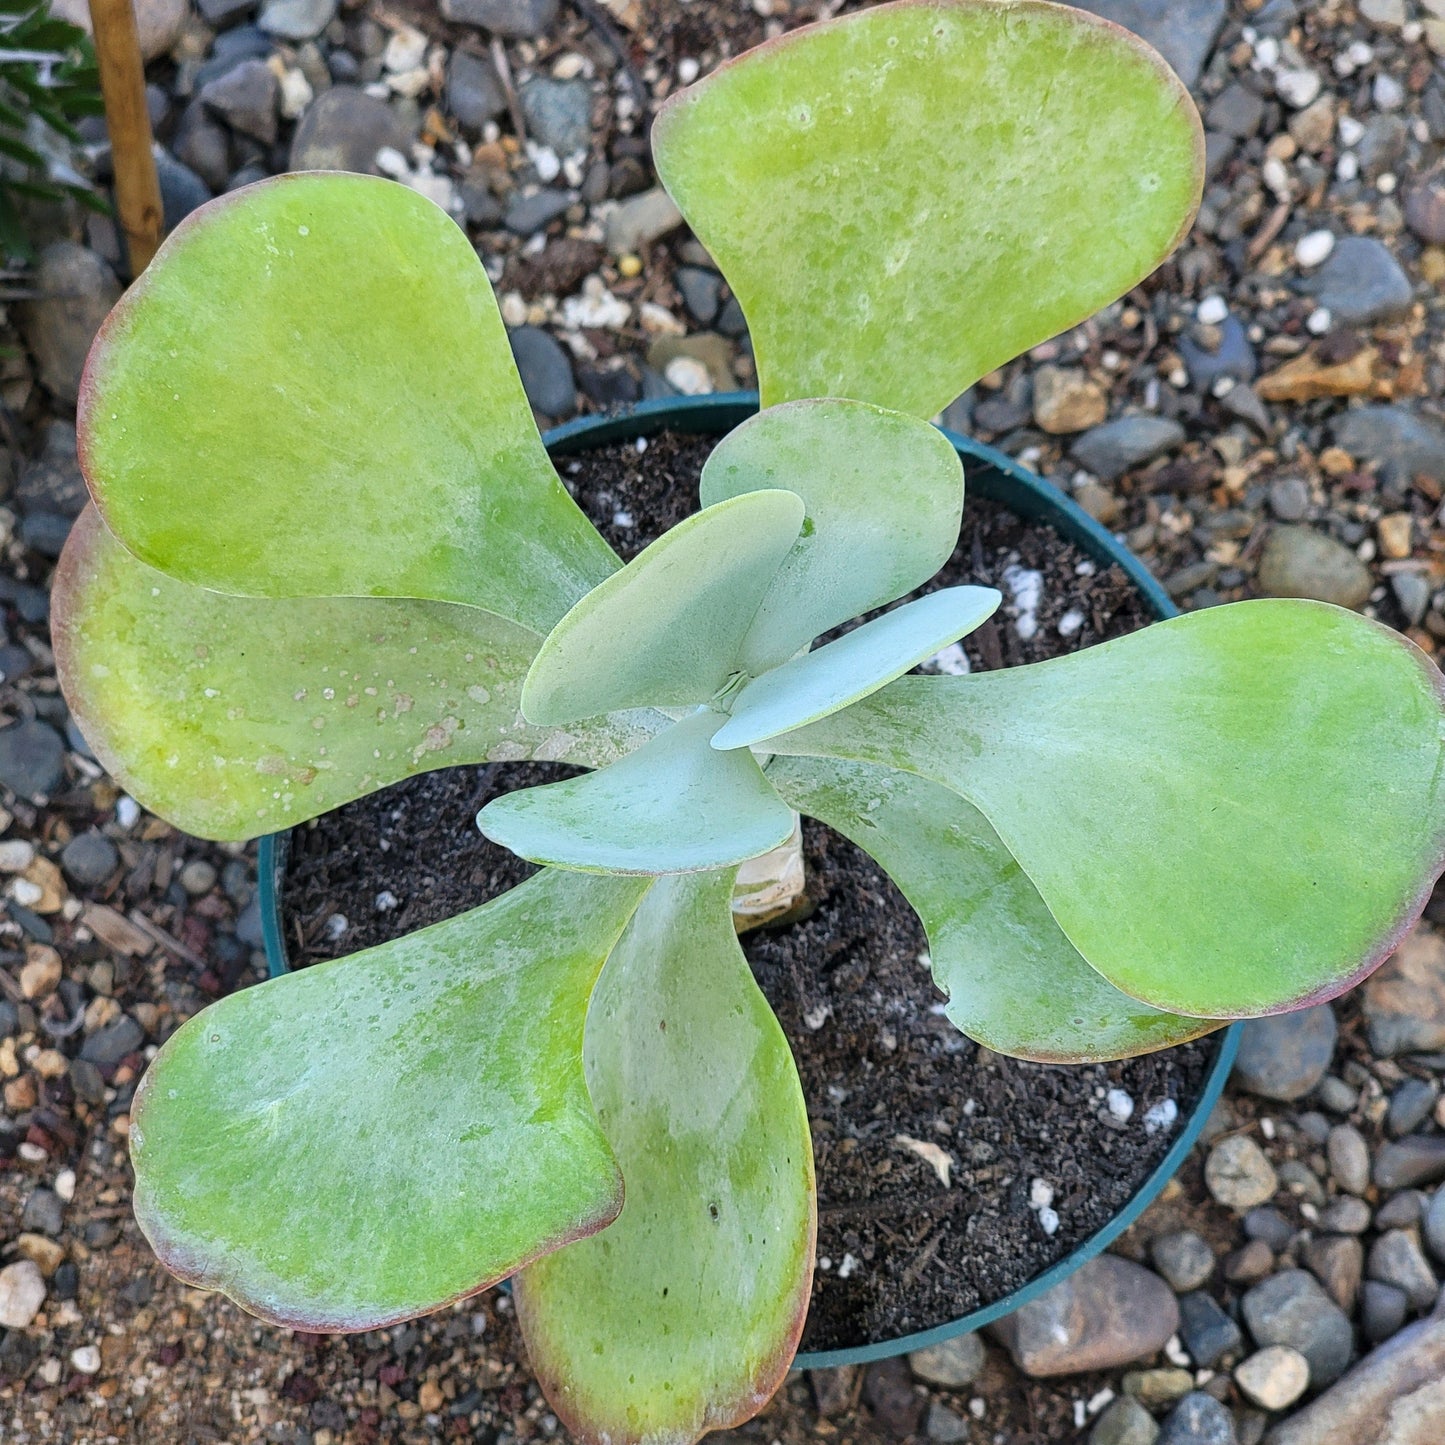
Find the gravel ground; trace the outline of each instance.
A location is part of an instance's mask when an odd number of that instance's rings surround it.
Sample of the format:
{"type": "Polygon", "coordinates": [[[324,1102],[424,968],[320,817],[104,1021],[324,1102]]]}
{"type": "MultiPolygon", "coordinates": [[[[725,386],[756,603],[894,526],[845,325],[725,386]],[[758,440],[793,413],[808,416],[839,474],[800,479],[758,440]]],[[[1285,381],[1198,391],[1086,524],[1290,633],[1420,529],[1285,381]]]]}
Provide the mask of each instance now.
{"type": "MultiPolygon", "coordinates": [[[[44,213],[33,296],[9,304],[0,364],[0,714],[0,1083],[0,1438],[15,1442],[511,1442],[561,1434],[526,1369],[506,1297],[496,1293],[386,1333],[321,1338],[260,1327],[223,1300],[181,1287],[156,1265],[130,1216],[126,1136],[132,1087],[158,1043],[207,1001],[260,976],[253,850],[198,843],[145,814],[103,775],[68,722],[47,643],[47,577],[83,494],[74,455],[73,396],[86,345],[118,291],[119,248],[109,222],[44,213]]],[[[946,417],[1046,474],[1143,555],[1186,609],[1257,594],[1315,596],[1368,610],[1434,653],[1444,641],[1445,319],[1445,0],[1100,0],[1093,6],[1162,43],[1198,96],[1209,133],[1209,183],[1198,226],[1159,275],[1095,319],[983,380],[946,417]]],[[[1445,1438],[1445,1397],[1427,1385],[1445,1369],[1445,1324],[1430,1321],[1445,1263],[1444,944],[1429,916],[1392,964],[1348,1002],[1250,1030],[1240,1068],[1194,1159],[1110,1258],[998,1338],[966,1340],[932,1358],[794,1378],[740,1440],[926,1439],[1012,1445],[1091,1439],[1099,1445],[1249,1445],[1273,1427],[1278,1445],[1419,1445],[1445,1438]],[[1363,1416],[1326,1386],[1347,1370],[1363,1416]]],[[[749,6],[680,0],[444,0],[443,6],[293,0],[139,0],[169,222],[216,193],[273,172],[323,163],[395,174],[462,218],[493,275],[534,408],[547,421],[652,396],[750,385],[754,374],[741,317],[707,256],[655,190],[645,139],[647,114],[672,89],[761,38],[840,7],[757,0],[749,6]]],[[[92,158],[106,172],[103,130],[94,129],[92,158]]]]}

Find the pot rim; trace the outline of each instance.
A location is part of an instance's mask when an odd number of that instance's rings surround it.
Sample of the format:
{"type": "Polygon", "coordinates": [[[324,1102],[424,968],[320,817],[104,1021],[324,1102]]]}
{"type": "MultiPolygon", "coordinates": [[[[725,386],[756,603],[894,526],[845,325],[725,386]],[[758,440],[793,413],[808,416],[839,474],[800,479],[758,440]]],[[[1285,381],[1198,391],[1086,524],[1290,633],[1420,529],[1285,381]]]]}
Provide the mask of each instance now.
{"type": "MultiPolygon", "coordinates": [[[[1138,1219],[1180,1167],[1201,1135],[1232,1069],[1243,1025],[1237,1021],[1216,1034],[1218,1045],[1200,1094],[1166,1154],[1126,1203],[1103,1225],[1046,1270],[999,1299],[944,1324],[887,1340],[836,1349],[798,1352],[793,1361],[794,1371],[864,1364],[928,1348],[978,1330],[1034,1300],[1101,1253],[1138,1219]]],[[[997,449],[940,426],[963,460],[977,465],[980,475],[967,483],[979,495],[999,500],[1021,515],[1045,522],[1103,565],[1118,565],[1161,621],[1179,614],[1163,586],[1124,544],[1062,492],[997,449]]],[[[758,392],[732,392],[693,397],[667,397],[643,402],[615,415],[581,417],[545,432],[542,439],[551,455],[562,458],[598,446],[667,430],[720,435],[759,410],[758,392]]],[[[262,836],[258,852],[258,894],[268,973],[273,978],[290,971],[280,920],[279,865],[283,862],[286,833],[262,836]]]]}

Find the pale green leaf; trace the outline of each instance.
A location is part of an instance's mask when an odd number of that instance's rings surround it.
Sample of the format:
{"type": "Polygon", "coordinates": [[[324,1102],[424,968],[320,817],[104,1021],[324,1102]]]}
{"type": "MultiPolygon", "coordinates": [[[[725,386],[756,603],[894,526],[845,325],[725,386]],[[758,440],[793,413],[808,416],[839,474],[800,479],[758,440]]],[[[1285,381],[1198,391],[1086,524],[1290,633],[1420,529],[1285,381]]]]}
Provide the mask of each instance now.
{"type": "Polygon", "coordinates": [[[936,591],[871,620],[816,651],[804,654],[747,683],[736,696],[729,719],[711,740],[714,748],[729,749],[753,745],[843,708],[902,675],[946,645],[975,630],[997,609],[1002,594],[988,587],[960,586],[936,591]]]}
{"type": "Polygon", "coordinates": [[[791,32],[731,61],[671,99],[657,116],[652,139],[659,176],[735,291],[750,325],[764,406],[809,397],[854,397],[927,418],[1004,361],[1084,319],[1147,276],[1183,236],[1198,203],[1203,175],[1202,130],[1189,94],[1154,52],[1123,30],[1079,11],[1031,0],[913,0],[870,9],[791,32]]]}
{"type": "Polygon", "coordinates": [[[172,579],[130,556],[89,507],[72,528],[52,586],[52,637],[60,680],[77,723],[106,769],[146,806],[189,832],[210,838],[239,839],[283,829],[418,772],[459,764],[531,758],[599,766],[618,758],[668,721],[657,713],[600,718],[564,729],[530,727],[518,712],[522,679],[541,641],[537,634],[480,609],[408,599],[307,598],[278,600],[227,597],[172,579]]]}
{"type": "Polygon", "coordinates": [[[778,797],[747,750],[717,751],[709,743],[723,716],[706,708],[680,721],[610,767],[566,781],[509,793],[488,803],[477,816],[478,826],[486,836],[530,861],[591,871],[649,874],[708,870],[736,864],[774,849],[792,836],[794,814],[778,797]]]}
{"type": "Polygon", "coordinates": [[[1317,602],[1260,600],[1207,609],[1048,663],[958,678],[903,678],[854,706],[768,745],[777,753],[841,756],[918,773],[954,789],[982,810],[1083,957],[1122,991],[1171,1012],[1218,1018],[1266,1014],[1335,996],[1391,953],[1425,902],[1445,860],[1445,717],[1441,674],[1416,647],[1374,621],[1317,602]]]}
{"type": "Polygon", "coordinates": [[[464,234],[443,211],[406,186],[370,177],[312,172],[268,180],[202,207],[177,229],[103,326],[85,373],[78,413],[82,466],[108,524],[132,553],[173,576],[223,592],[265,596],[406,596],[479,605],[544,633],[578,598],[617,567],[617,559],[568,496],[543,450],[481,261],[464,234]]]}
{"type": "Polygon", "coordinates": [[[523,688],[523,712],[535,724],[556,724],[634,706],[689,706],[709,701],[738,669],[741,643],[762,598],[804,522],[803,500],[785,490],[753,491],[710,507],[680,522],[582,600],[555,626],[539,653],[523,688]]]}
{"type": "Polygon", "coordinates": [[[343,960],[316,965],[229,996],[188,1022],[164,1046],[136,1092],[130,1134],[137,1220],[164,1263],[187,1282],[221,1291],[267,1321],[312,1331],[373,1329],[471,1294],[540,1255],[603,1227],[622,1206],[622,1180],[588,1095],[581,1064],[585,1014],[598,973],[645,890],[639,881],[545,872],[479,909],[343,960]]]}
{"type": "Polygon", "coordinates": [[[809,1295],[815,1228],[813,1164],[806,1109],[789,1047],[736,942],[730,912],[731,876],[726,874],[658,879],[605,968],[587,1021],[586,1062],[588,1086],[627,1183],[621,1217],[593,1241],[567,1247],[518,1274],[514,1297],[532,1365],[555,1411],[578,1440],[602,1445],[680,1445],[753,1416],[781,1383],[799,1340],[809,1295]]]}
{"type": "Polygon", "coordinates": [[[922,919],[928,935],[933,978],[949,998],[945,1014],[961,1031],[998,1053],[1044,1062],[1074,1062],[1127,1057],[1178,1044],[1217,1028],[1217,1023],[1158,1011],[1117,990],[1085,962],[1062,932],[1037,891],[980,812],[955,792],[917,776],[870,764],[830,759],[776,758],[767,777],[793,807],[833,827],[871,855],[890,876],[922,919]]]}
{"type": "Polygon", "coordinates": [[[818,635],[915,590],[934,575],[953,553],[959,531],[964,491],[959,455],[938,430],[915,418],[860,402],[822,399],[796,402],[768,409],[742,423],[720,441],[704,465],[699,488],[704,506],[752,490],[781,487],[801,495],[808,511],[804,529],[770,587],[743,645],[742,666],[754,674],[786,661],[818,635]]]}

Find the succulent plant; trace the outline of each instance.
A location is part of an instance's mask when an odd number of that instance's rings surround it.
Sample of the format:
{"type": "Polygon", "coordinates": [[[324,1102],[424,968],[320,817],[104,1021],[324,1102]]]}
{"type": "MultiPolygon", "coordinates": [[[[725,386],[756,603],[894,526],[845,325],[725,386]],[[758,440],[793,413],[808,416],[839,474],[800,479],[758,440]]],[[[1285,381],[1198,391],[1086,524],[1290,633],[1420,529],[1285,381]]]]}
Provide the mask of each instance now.
{"type": "Polygon", "coordinates": [[[983,374],[1125,293],[1167,254],[1187,225],[1201,189],[1201,131],[1189,97],[1152,51],[1094,17],[1026,0],[905,0],[797,31],[727,64],[667,104],[654,130],[659,173],[736,291],[752,328],[764,410],[720,441],[702,473],[701,509],[623,567],[570,499],[541,445],[482,266],[454,223],[411,190],[370,178],[317,174],[268,181],[214,202],[183,223],[101,330],[82,385],[80,450],[95,502],[74,527],[54,589],[56,653],[70,707],[97,755],[137,798],[184,829],[222,840],[281,830],[424,769],[490,760],[565,760],[593,771],[491,802],[479,826],[544,870],[486,906],[371,950],[253,987],[209,1007],[165,1043],[135,1097],[131,1136],[140,1224],[169,1268],[274,1322],[317,1331],[372,1328],[432,1310],[510,1275],[532,1360],[557,1413],[584,1440],[680,1442],[749,1417],[781,1381],[801,1334],[812,1269],[816,1211],[807,1112],[790,1052],[737,943],[730,913],[736,867],[786,841],[799,811],[835,827],[878,859],[922,918],[950,1020],[991,1049],[1050,1062],[1123,1057],[1340,993],[1390,951],[1445,862],[1441,677],[1413,645],[1366,618],[1313,602],[1257,601],[1207,610],[1050,662],[961,678],[902,674],[988,616],[999,596],[972,586],[927,593],[812,649],[819,636],[918,591],[954,552],[964,495],[958,455],[926,419],[983,374]]]}

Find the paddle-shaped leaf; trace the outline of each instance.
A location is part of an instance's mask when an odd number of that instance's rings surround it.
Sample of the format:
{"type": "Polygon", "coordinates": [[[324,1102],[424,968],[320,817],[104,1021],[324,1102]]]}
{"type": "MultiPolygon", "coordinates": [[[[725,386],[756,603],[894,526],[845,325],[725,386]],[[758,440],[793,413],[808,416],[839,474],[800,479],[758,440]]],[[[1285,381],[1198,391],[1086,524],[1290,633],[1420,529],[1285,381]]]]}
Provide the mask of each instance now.
{"type": "Polygon", "coordinates": [[[905,0],[791,32],[724,65],[665,104],[652,131],[657,170],[692,228],[721,266],[750,323],[764,406],[809,397],[854,397],[926,418],[981,377],[1020,352],[1082,320],[1148,275],[1182,237],[1198,203],[1203,175],[1202,131],[1189,94],[1153,51],[1121,29],[1085,13],[1033,0],[905,0]]]}
{"type": "Polygon", "coordinates": [[[960,678],[904,678],[850,708],[768,745],[777,753],[841,756],[911,771],[953,788],[984,812],[1080,954],[1119,989],[1169,1012],[1216,1018],[1260,1015],[1334,997],[1392,952],[1445,864],[1445,680],[1419,650],[1390,630],[1348,611],[1312,602],[1263,600],[1207,609],[1075,654],[1035,665],[960,678]]]}
{"type": "Polygon", "coordinates": [[[114,534],[141,559],[178,578],[228,593],[267,596],[412,596],[479,605],[544,633],[585,592],[617,567],[617,559],[568,496],[542,448],[485,272],[467,237],[443,211],[407,187],[367,176],[313,173],[267,180],[202,207],[178,228],[103,325],[84,375],[78,415],[82,462],[91,488],[114,534]]]}
{"type": "Polygon", "coordinates": [[[741,642],[775,573],[797,537],[804,520],[803,500],[787,490],[754,491],[708,508],[680,522],[572,608],[548,636],[526,680],[522,700],[524,715],[535,724],[556,724],[632,706],[688,706],[709,701],[738,669],[741,642]]]}
{"type": "Polygon", "coordinates": [[[733,865],[778,847],[791,836],[795,821],[791,810],[779,799],[749,751],[717,752],[709,743],[723,717],[705,709],[677,723],[610,767],[559,783],[512,792],[490,801],[476,817],[484,835],[528,860],[579,870],[642,874],[701,871],[733,865]]]}
{"type": "Polygon", "coordinates": [[[727,749],[749,746],[840,709],[894,680],[945,646],[977,628],[996,610],[1002,595],[993,588],[965,586],[939,590],[873,619],[818,650],[791,660],[744,685],[733,703],[730,718],[711,740],[714,748],[727,749]]]}
{"type": "Polygon", "coordinates": [[[604,970],[586,1025],[587,1084],[626,1181],[626,1203],[618,1220],[594,1240],[569,1247],[521,1271],[515,1283],[518,1313],[533,1367],[557,1414],[581,1441],[616,1445],[685,1445],[709,1430],[729,1427],[754,1415],[782,1381],[800,1336],[810,1289],[815,1225],[812,1153],[805,1105],[788,1044],[738,948],[730,915],[730,873],[658,879],[604,970]]]}
{"type": "Polygon", "coordinates": [[[544,872],[484,907],[344,960],[321,964],[232,995],[192,1019],[166,1043],[136,1092],[131,1128],[136,1217],[161,1259],[185,1281],[222,1291],[267,1321],[315,1331],[360,1330],[401,1320],[477,1291],[538,1256],[603,1227],[622,1206],[622,1180],[587,1093],[582,1066],[584,1018],[598,972],[644,892],[641,881],[544,872]]]}
{"type": "Polygon", "coordinates": [[[59,675],[74,718],[107,770],[149,808],[192,833],[218,839],[242,839],[287,827],[415,773],[458,764],[528,757],[598,766],[616,759],[667,721],[656,713],[597,719],[562,730],[528,727],[518,710],[522,680],[541,641],[537,634],[480,609],[408,599],[305,598],[277,600],[227,597],[179,582],[137,560],[114,540],[92,507],[73,526],[52,585],[52,637],[59,675]]]}
{"type": "Polygon", "coordinates": [[[929,580],[952,554],[959,532],[964,491],[962,466],[956,451],[937,430],[913,417],[860,402],[822,399],[791,403],[756,414],[722,438],[703,466],[699,490],[705,506],[748,491],[782,487],[801,495],[808,511],[804,529],[772,583],[743,644],[742,666],[753,674],[784,662],[819,634],[901,597],[929,580]]]}
{"type": "Polygon", "coordinates": [[[831,759],[776,758],[767,771],[770,780],[789,804],[844,834],[884,868],[920,916],[928,934],[934,980],[949,997],[946,1014],[959,1029],[998,1053],[1044,1062],[1076,1062],[1130,1057],[1180,1043],[1216,1028],[1218,1023],[1157,1011],[1117,990],[1085,962],[1061,931],[1038,892],[979,811],[951,790],[911,774],[874,765],[831,759]]]}

